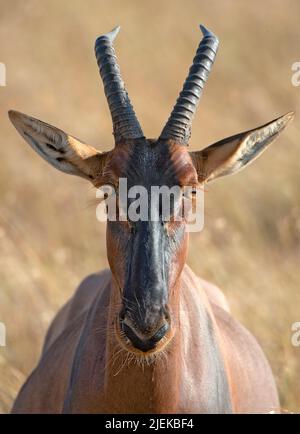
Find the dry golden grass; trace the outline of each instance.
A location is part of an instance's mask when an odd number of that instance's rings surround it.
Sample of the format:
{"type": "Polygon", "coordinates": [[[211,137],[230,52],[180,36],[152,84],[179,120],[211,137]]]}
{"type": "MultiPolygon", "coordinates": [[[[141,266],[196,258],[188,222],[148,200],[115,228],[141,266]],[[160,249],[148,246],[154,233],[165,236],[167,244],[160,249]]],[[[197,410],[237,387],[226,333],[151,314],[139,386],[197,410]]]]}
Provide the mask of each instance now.
{"type": "MultiPolygon", "coordinates": [[[[84,276],[106,266],[105,228],[95,220],[95,209],[87,205],[95,193],[84,181],[61,174],[42,161],[21,139],[8,121],[7,110],[13,108],[45,120],[103,149],[112,146],[111,123],[93,53],[94,38],[119,24],[123,25],[116,46],[127,87],[147,136],[157,136],[167,117],[185,77],[200,37],[197,26],[200,21],[216,33],[221,41],[220,52],[194,124],[191,146],[194,150],[218,139],[263,123],[285,112],[299,109],[300,88],[291,86],[291,64],[299,60],[300,5],[298,0],[237,1],[155,0],[150,1],[53,0],[1,1],[0,34],[1,46],[0,61],[7,65],[7,87],[0,87],[0,240],[0,320],[7,325],[7,346],[0,349],[0,412],[8,412],[21,385],[36,363],[45,332],[53,316],[84,276]]],[[[300,250],[299,133],[297,115],[293,124],[261,159],[243,173],[211,184],[206,195],[206,222],[204,231],[191,237],[189,264],[201,275],[219,285],[228,297],[236,317],[254,333],[270,360],[280,392],[282,407],[295,412],[300,411],[300,349],[291,345],[291,323],[300,320],[300,250]]]]}

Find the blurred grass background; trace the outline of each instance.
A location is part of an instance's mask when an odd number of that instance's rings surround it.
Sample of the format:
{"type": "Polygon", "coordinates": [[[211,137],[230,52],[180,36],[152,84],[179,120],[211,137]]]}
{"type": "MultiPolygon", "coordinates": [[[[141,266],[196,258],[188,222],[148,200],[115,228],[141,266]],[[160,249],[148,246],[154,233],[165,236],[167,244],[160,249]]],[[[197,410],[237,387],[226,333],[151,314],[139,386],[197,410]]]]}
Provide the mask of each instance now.
{"type": "MultiPolygon", "coordinates": [[[[111,121],[93,53],[94,38],[119,24],[123,27],[116,41],[116,49],[129,93],[147,137],[154,137],[159,134],[180,90],[201,36],[197,26],[201,22],[218,35],[221,43],[216,63],[194,122],[191,149],[197,149],[219,139],[264,123],[290,110],[300,111],[300,89],[291,85],[291,64],[300,60],[300,4],[298,0],[236,1],[154,0],[150,2],[134,0],[42,0],[0,0],[0,59],[7,67],[7,86],[0,88],[0,319],[7,326],[7,346],[0,349],[0,412],[8,412],[21,385],[37,361],[46,329],[55,313],[85,276],[106,266],[105,227],[95,220],[95,208],[88,205],[96,194],[85,181],[59,173],[42,161],[17,134],[8,120],[7,111],[11,108],[25,112],[57,126],[104,150],[109,149],[113,143],[111,121]]],[[[299,132],[298,116],[273,146],[250,168],[235,177],[223,179],[209,186],[206,196],[206,220],[204,232],[191,235],[189,263],[197,273],[219,285],[228,297],[234,314],[257,337],[271,363],[280,393],[282,408],[300,413],[300,349],[291,346],[291,324],[300,320],[300,251],[299,132]]]]}

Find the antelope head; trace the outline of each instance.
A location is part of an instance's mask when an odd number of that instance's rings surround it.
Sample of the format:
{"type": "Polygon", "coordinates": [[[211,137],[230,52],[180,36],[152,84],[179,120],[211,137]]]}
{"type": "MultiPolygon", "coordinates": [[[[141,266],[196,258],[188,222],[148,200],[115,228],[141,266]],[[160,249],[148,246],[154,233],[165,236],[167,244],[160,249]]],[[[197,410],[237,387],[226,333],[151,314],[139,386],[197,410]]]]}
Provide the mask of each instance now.
{"type": "MultiPolygon", "coordinates": [[[[190,137],[192,121],[217,52],[218,38],[200,25],[203,36],[183,87],[171,114],[158,139],[146,139],[134,111],[122,80],[113,45],[119,28],[98,38],[95,45],[95,51],[112,119],[115,146],[110,152],[101,152],[57,128],[14,110],[9,112],[10,119],[18,131],[34,150],[52,165],[63,172],[83,177],[98,187],[105,184],[113,186],[117,194],[121,177],[127,179],[128,187],[143,186],[149,193],[152,186],[179,186],[182,190],[185,186],[198,187],[219,177],[238,172],[261,154],[279,134],[293,117],[293,113],[289,113],[262,126],[227,138],[196,152],[189,152],[187,147],[190,137]]],[[[185,219],[175,220],[174,215],[178,206],[174,201],[170,209],[170,218],[166,220],[162,216],[160,199],[149,194],[152,202],[150,208],[155,210],[156,219],[134,221],[128,220],[107,221],[107,252],[114,283],[113,287],[116,310],[114,334],[127,351],[143,356],[161,351],[172,339],[178,326],[179,280],[186,258],[188,237],[185,219]]]]}

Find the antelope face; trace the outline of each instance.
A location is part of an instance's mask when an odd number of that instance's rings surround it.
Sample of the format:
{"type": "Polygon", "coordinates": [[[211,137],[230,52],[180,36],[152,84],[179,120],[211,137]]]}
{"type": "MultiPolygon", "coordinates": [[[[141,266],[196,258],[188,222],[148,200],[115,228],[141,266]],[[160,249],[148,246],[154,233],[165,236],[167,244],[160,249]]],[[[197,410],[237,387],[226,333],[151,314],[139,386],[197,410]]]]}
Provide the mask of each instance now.
{"type": "Polygon", "coordinates": [[[185,221],[181,212],[183,205],[189,200],[182,194],[175,195],[170,194],[168,204],[164,204],[168,192],[182,192],[185,186],[197,186],[198,178],[191,157],[185,147],[160,140],[152,142],[142,138],[133,146],[121,146],[116,149],[106,167],[102,183],[111,183],[119,196],[118,183],[119,179],[126,179],[128,192],[136,190],[139,201],[137,205],[141,208],[137,219],[130,216],[130,209],[136,199],[134,195],[126,199],[127,216],[125,221],[107,221],[107,248],[109,264],[121,295],[121,307],[117,316],[117,332],[123,345],[129,350],[138,350],[143,352],[158,351],[169,341],[173,334],[176,321],[172,314],[172,307],[176,302],[175,286],[185,262],[187,247],[187,234],[185,230],[185,221]]]}
{"type": "MultiPolygon", "coordinates": [[[[98,38],[95,47],[96,56],[112,118],[116,147],[111,151],[102,153],[59,129],[36,119],[15,111],[9,111],[9,118],[19,132],[35,151],[52,165],[63,172],[83,177],[97,187],[103,184],[111,184],[120,195],[120,179],[125,178],[129,189],[136,186],[143,187],[147,194],[148,211],[154,212],[145,219],[134,220],[129,216],[126,220],[107,221],[107,249],[109,262],[118,292],[117,297],[119,301],[115,324],[116,335],[123,347],[128,351],[145,354],[158,352],[170,342],[176,330],[176,320],[173,308],[179,300],[180,274],[186,259],[187,239],[185,219],[174,219],[182,205],[182,197],[171,200],[167,219],[163,213],[160,194],[152,195],[151,187],[191,187],[208,182],[222,176],[239,171],[260,155],[279,134],[293,117],[291,112],[262,126],[222,140],[200,151],[188,153],[187,149],[192,121],[204,87],[216,55],[218,44],[216,36],[201,26],[203,37],[182,90],[170,116],[158,140],[146,140],[129,100],[116,58],[113,43],[119,29],[98,38]]],[[[131,204],[133,197],[125,198],[127,207],[131,204]]]]}

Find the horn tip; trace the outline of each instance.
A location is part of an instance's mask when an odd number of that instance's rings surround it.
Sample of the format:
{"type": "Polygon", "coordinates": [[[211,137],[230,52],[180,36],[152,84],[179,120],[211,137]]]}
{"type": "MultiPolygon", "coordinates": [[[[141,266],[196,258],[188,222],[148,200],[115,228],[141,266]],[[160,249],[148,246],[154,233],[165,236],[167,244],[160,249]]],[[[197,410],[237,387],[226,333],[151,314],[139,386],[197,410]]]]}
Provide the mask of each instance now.
{"type": "Polygon", "coordinates": [[[205,27],[204,25],[200,24],[200,26],[199,26],[204,37],[213,37],[217,39],[216,35],[205,27]]]}
{"type": "Polygon", "coordinates": [[[116,26],[112,31],[107,34],[107,35],[110,39],[114,40],[118,34],[121,28],[121,26],[116,26]]]}
{"type": "Polygon", "coordinates": [[[110,40],[112,42],[114,41],[119,32],[121,27],[119,26],[117,26],[109,32],[98,37],[96,42],[100,39],[104,38],[110,40]]]}

